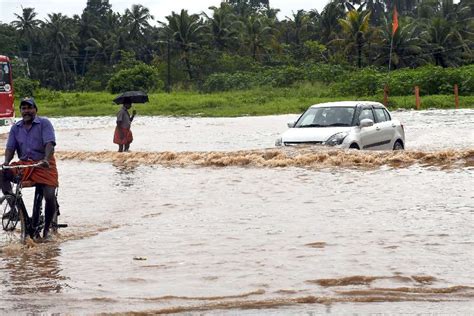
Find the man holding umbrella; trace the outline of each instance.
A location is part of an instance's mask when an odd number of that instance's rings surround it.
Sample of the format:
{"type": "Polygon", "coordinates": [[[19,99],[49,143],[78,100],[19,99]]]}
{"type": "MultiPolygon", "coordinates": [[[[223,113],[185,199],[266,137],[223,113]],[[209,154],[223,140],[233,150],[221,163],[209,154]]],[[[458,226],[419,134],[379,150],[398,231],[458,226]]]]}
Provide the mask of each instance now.
{"type": "Polygon", "coordinates": [[[143,103],[148,102],[148,96],[144,93],[140,91],[127,91],[113,100],[117,104],[124,104],[120,110],[117,114],[116,127],[115,129],[113,142],[119,145],[118,152],[128,152],[130,145],[133,140],[133,136],[131,130],[131,124],[136,114],[136,110],[133,110],[131,117],[128,110],[132,107],[132,102],[139,103],[143,103]]]}

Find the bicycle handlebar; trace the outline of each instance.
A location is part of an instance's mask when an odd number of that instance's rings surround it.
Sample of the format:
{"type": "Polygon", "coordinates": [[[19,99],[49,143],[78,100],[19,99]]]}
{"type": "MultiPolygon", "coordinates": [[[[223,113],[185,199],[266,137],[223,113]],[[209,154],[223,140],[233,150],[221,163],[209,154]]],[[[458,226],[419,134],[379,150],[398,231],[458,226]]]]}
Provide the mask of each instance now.
{"type": "Polygon", "coordinates": [[[33,167],[37,167],[42,166],[43,163],[39,162],[34,164],[29,164],[11,165],[2,165],[1,167],[3,170],[8,169],[21,169],[33,167]]]}

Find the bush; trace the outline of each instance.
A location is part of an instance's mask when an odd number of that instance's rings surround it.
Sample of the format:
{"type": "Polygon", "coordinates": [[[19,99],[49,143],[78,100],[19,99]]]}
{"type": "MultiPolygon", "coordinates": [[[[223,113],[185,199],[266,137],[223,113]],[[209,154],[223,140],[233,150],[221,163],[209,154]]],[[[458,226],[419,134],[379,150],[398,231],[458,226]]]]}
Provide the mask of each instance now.
{"type": "Polygon", "coordinates": [[[209,76],[205,81],[203,85],[203,90],[206,92],[229,91],[230,90],[242,90],[249,89],[258,84],[255,81],[255,74],[243,72],[238,72],[233,74],[223,73],[216,73],[209,76]]]}
{"type": "Polygon", "coordinates": [[[340,80],[347,71],[344,67],[340,65],[320,64],[307,64],[303,66],[305,80],[312,82],[318,82],[331,83],[340,80]]]}
{"type": "Polygon", "coordinates": [[[261,72],[237,72],[232,74],[226,73],[218,73],[210,75],[205,81],[203,85],[203,90],[207,92],[211,92],[235,90],[245,90],[261,86],[282,87],[290,86],[295,82],[304,80],[304,74],[302,69],[291,66],[285,67],[277,67],[269,68],[261,72]]]}
{"type": "Polygon", "coordinates": [[[413,94],[414,86],[419,86],[421,95],[446,94],[452,94],[453,90],[454,84],[458,84],[459,88],[459,93],[463,95],[468,95],[474,93],[474,67],[473,65],[456,68],[444,68],[431,65],[414,69],[403,69],[391,72],[389,81],[390,95],[408,95],[413,94]]]}
{"type": "Polygon", "coordinates": [[[251,71],[256,68],[256,63],[251,57],[247,56],[242,56],[224,53],[218,59],[215,64],[214,71],[218,72],[227,73],[231,73],[247,71],[251,71]]]}
{"type": "Polygon", "coordinates": [[[164,86],[164,82],[159,79],[158,72],[154,67],[143,64],[139,64],[129,69],[125,69],[121,70],[112,76],[108,83],[107,88],[111,93],[117,93],[125,91],[135,90],[139,90],[147,92],[151,91],[162,90],[164,86]]]}
{"type": "Polygon", "coordinates": [[[474,91],[474,65],[455,68],[444,68],[433,66],[427,66],[414,69],[402,69],[393,71],[389,73],[370,67],[359,69],[352,69],[337,65],[321,64],[307,64],[300,67],[288,66],[267,68],[262,71],[227,73],[219,73],[210,75],[204,83],[203,89],[208,92],[236,90],[241,90],[265,86],[276,87],[289,87],[299,82],[320,83],[326,85],[330,84],[330,95],[349,96],[357,96],[361,97],[379,95],[383,95],[383,88],[386,83],[389,87],[389,94],[394,96],[405,95],[413,95],[415,86],[419,86],[421,95],[452,94],[454,84],[458,84],[460,95],[472,95],[474,91]]]}
{"type": "Polygon", "coordinates": [[[106,89],[107,85],[113,74],[110,67],[100,63],[94,62],[88,66],[88,69],[84,77],[78,80],[77,89],[84,91],[102,91],[106,89]]]}
{"type": "Polygon", "coordinates": [[[263,72],[263,81],[260,83],[263,85],[268,85],[274,87],[284,87],[289,86],[298,81],[304,81],[304,74],[302,69],[292,66],[287,66],[285,67],[276,67],[268,69],[263,72]]]}
{"type": "Polygon", "coordinates": [[[382,89],[383,89],[385,78],[383,74],[373,68],[365,68],[360,70],[351,72],[346,74],[342,76],[341,81],[336,83],[331,86],[331,89],[335,95],[350,96],[369,96],[374,95],[382,89]]]}
{"type": "Polygon", "coordinates": [[[27,78],[16,78],[14,82],[14,87],[16,96],[21,97],[29,96],[33,96],[35,95],[35,91],[39,88],[40,82],[36,80],[32,80],[27,78]]]}

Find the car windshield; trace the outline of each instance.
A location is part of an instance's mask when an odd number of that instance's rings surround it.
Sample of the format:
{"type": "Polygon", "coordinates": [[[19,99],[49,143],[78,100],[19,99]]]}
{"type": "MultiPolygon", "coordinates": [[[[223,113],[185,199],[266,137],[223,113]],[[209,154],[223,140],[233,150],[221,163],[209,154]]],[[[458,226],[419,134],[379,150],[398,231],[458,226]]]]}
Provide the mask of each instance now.
{"type": "Polygon", "coordinates": [[[355,107],[318,107],[314,108],[310,108],[300,117],[295,126],[300,128],[311,127],[323,127],[346,126],[352,126],[353,119],[355,110],[355,107]]]}

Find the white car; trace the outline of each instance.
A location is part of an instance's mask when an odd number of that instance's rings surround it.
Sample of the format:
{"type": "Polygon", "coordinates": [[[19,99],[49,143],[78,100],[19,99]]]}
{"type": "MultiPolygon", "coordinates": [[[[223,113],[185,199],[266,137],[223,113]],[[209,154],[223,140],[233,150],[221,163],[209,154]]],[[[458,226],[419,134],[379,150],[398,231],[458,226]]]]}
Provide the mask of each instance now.
{"type": "Polygon", "coordinates": [[[299,117],[297,121],[288,123],[289,130],[285,132],[275,142],[275,146],[285,146],[303,144],[318,144],[343,148],[382,150],[403,150],[405,146],[405,135],[403,125],[397,120],[393,119],[389,111],[381,103],[366,101],[342,101],[317,104],[310,107],[299,117]]]}

